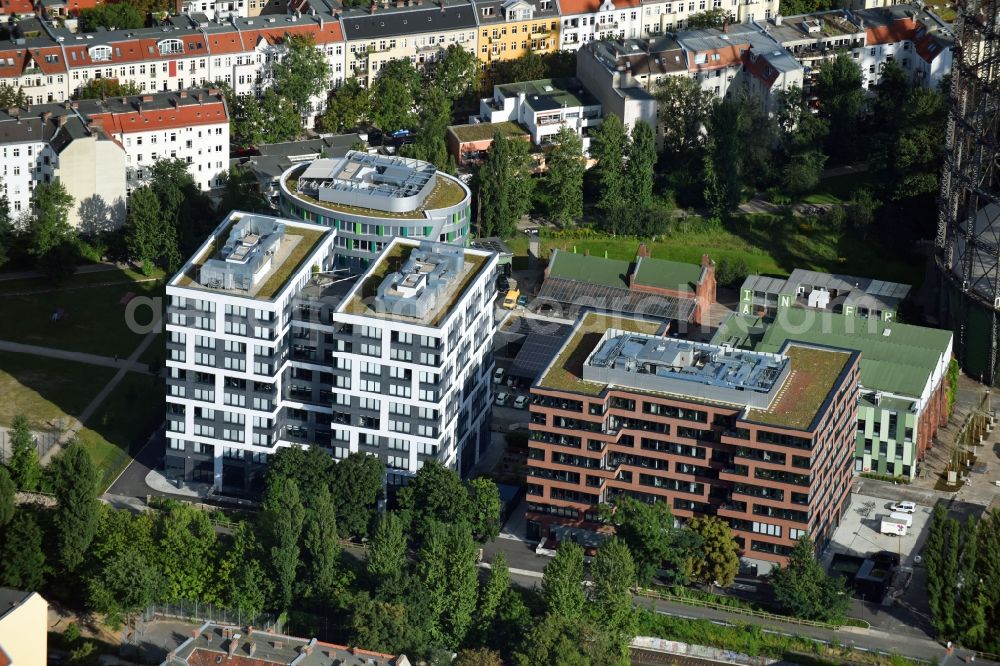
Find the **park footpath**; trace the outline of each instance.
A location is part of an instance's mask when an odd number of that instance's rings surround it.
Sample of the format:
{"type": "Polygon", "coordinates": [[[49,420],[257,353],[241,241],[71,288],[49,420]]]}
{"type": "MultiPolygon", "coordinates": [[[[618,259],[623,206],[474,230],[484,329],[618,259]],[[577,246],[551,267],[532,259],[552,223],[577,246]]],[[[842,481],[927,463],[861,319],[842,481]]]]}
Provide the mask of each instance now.
{"type": "Polygon", "coordinates": [[[0,351],[40,356],[119,369],[112,378],[93,398],[79,416],[70,421],[68,427],[60,436],[55,444],[42,453],[40,460],[41,465],[47,465],[51,460],[76,434],[99,408],[129,372],[151,374],[147,365],[138,360],[157,336],[155,332],[149,332],[127,359],[120,359],[87,353],[70,351],[0,340],[0,351]]]}

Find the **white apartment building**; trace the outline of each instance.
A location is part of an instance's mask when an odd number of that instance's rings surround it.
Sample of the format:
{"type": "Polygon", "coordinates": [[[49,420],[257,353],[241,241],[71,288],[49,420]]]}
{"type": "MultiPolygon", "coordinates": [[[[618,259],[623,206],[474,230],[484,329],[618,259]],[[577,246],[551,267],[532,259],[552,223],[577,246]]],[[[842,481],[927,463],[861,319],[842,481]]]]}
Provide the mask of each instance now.
{"type": "Polygon", "coordinates": [[[222,185],[221,178],[228,168],[229,146],[229,116],[224,97],[216,88],[187,90],[126,98],[114,98],[103,101],[83,101],[78,104],[93,124],[100,125],[125,148],[128,192],[148,182],[150,169],[158,160],[179,159],[188,164],[188,170],[202,190],[208,190],[222,185]]]}
{"type": "Polygon", "coordinates": [[[515,122],[527,129],[533,144],[540,146],[549,144],[562,127],[569,127],[583,139],[585,154],[589,149],[590,139],[589,135],[593,128],[599,126],[602,120],[601,104],[577,79],[545,79],[536,81],[521,82],[494,86],[494,96],[480,100],[479,121],[488,123],[515,122]]]}
{"type": "Polygon", "coordinates": [[[55,123],[46,122],[38,115],[27,116],[18,109],[0,110],[0,192],[7,197],[12,217],[16,218],[20,214],[30,210],[31,198],[35,185],[40,182],[49,182],[52,178],[52,165],[54,154],[48,143],[55,132],[55,123]]]}
{"type": "Polygon", "coordinates": [[[491,400],[494,276],[498,257],[493,253],[427,241],[393,240],[361,276],[338,272],[335,240],[338,229],[233,211],[168,285],[168,423],[167,474],[189,481],[209,483],[222,492],[241,493],[261,488],[268,457],[283,445],[320,446],[339,459],[356,450],[378,456],[386,464],[389,483],[400,483],[430,459],[467,473],[488,443],[491,400]]]}
{"type": "Polygon", "coordinates": [[[183,14],[204,14],[209,20],[226,19],[233,17],[244,17],[251,16],[251,1],[258,14],[257,0],[183,0],[180,9],[183,14]]]}
{"type": "Polygon", "coordinates": [[[886,62],[894,60],[907,72],[912,83],[935,89],[952,69],[952,52],[956,40],[951,27],[930,11],[915,5],[897,5],[889,7],[867,9],[854,12],[855,21],[866,32],[865,45],[851,50],[861,70],[864,88],[871,89],[881,81],[881,72],[886,62]]]}

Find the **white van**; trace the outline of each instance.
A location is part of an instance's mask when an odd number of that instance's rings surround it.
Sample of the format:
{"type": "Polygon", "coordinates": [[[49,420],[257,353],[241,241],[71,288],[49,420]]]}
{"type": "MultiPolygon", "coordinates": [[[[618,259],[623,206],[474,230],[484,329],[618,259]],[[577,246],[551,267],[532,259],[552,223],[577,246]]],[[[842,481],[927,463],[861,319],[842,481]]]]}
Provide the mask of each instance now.
{"type": "Polygon", "coordinates": [[[894,512],[890,514],[889,518],[891,521],[904,523],[908,528],[912,526],[912,515],[907,513],[898,512],[894,512]]]}

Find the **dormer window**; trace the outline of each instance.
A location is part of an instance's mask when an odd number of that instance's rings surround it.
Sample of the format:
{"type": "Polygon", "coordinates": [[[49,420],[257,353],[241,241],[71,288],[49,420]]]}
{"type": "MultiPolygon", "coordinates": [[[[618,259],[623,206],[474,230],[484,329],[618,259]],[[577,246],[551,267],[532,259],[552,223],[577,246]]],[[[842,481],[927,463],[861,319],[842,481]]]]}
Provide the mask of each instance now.
{"type": "Polygon", "coordinates": [[[182,54],[184,51],[183,42],[179,39],[168,39],[158,42],[158,48],[160,55],[165,55],[182,54]]]}
{"type": "Polygon", "coordinates": [[[91,59],[96,62],[105,61],[111,61],[111,47],[102,45],[103,46],[94,46],[89,49],[89,54],[91,59]]]}

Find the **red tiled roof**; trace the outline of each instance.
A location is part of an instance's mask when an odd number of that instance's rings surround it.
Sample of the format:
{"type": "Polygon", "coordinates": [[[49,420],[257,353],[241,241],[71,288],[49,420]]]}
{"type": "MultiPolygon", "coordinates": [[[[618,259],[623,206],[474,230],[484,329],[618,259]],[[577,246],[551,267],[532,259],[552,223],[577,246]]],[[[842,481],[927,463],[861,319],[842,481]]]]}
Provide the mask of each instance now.
{"type": "MultiPolygon", "coordinates": [[[[560,15],[565,15],[594,13],[598,12],[602,4],[602,0],[559,0],[560,15]]],[[[640,7],[642,0],[613,0],[614,7],[617,10],[640,7]]]]}
{"type": "Polygon", "coordinates": [[[105,3],[105,0],[63,0],[65,1],[68,12],[75,14],[84,9],[91,9],[97,6],[105,3]]]}
{"type": "Polygon", "coordinates": [[[126,134],[161,129],[174,129],[203,124],[216,124],[228,121],[224,103],[219,100],[202,104],[181,106],[176,108],[117,113],[109,112],[88,114],[93,122],[100,124],[112,134],[126,134]]]}
{"type": "Polygon", "coordinates": [[[723,48],[697,52],[697,56],[705,54],[705,63],[696,63],[697,57],[689,57],[689,71],[695,72],[706,71],[712,71],[724,68],[740,63],[742,59],[740,49],[749,51],[750,45],[746,43],[742,44],[735,44],[723,48]],[[718,54],[718,59],[713,58],[718,54]]]}
{"type": "Polygon", "coordinates": [[[22,49],[9,49],[0,51],[0,77],[5,78],[15,78],[21,75],[25,67],[26,51],[22,49]],[[6,64],[8,60],[12,60],[12,64],[6,64]]]}
{"type": "Polygon", "coordinates": [[[937,38],[931,33],[925,32],[918,40],[915,47],[918,55],[925,61],[929,63],[933,61],[942,51],[941,45],[937,38]]]}
{"type": "Polygon", "coordinates": [[[908,40],[912,40],[918,26],[917,22],[913,19],[908,17],[898,19],[886,25],[871,27],[866,30],[866,45],[887,44],[908,40]]]}
{"type": "Polygon", "coordinates": [[[776,68],[772,67],[765,56],[760,54],[753,54],[749,51],[744,53],[743,62],[750,74],[764,83],[769,89],[778,77],[779,72],[776,68]]]}
{"type": "Polygon", "coordinates": [[[32,0],[0,0],[0,15],[9,14],[23,15],[35,13],[32,0]]]}

